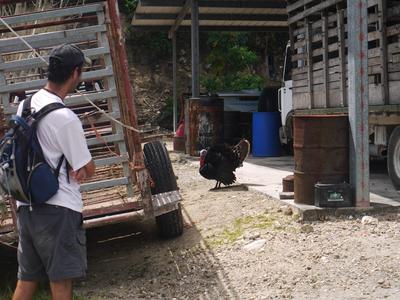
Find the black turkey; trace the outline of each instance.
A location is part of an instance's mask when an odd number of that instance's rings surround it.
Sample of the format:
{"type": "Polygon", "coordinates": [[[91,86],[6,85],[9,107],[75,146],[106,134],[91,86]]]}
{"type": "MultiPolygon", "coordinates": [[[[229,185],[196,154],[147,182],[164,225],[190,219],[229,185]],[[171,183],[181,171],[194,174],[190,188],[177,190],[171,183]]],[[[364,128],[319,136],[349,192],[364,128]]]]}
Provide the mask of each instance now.
{"type": "Polygon", "coordinates": [[[236,177],[234,173],[237,168],[242,166],[250,151],[250,144],[246,139],[242,139],[237,145],[232,146],[225,144],[220,144],[212,146],[206,149],[201,150],[200,155],[200,167],[199,172],[204,178],[217,181],[216,184],[215,189],[220,188],[221,183],[227,186],[232,184],[236,181],[236,177]]]}

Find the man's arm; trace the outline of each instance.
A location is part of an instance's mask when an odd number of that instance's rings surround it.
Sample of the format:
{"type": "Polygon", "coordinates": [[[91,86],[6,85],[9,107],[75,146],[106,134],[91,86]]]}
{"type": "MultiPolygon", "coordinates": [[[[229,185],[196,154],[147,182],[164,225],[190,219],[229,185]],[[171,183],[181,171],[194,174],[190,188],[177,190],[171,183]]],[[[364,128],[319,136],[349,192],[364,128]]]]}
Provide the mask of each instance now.
{"type": "Polygon", "coordinates": [[[59,146],[71,168],[69,173],[71,178],[80,183],[84,180],[93,176],[95,169],[95,165],[93,161],[87,145],[82,125],[78,118],[75,115],[72,120],[59,129],[56,135],[56,138],[59,146]]]}
{"type": "Polygon", "coordinates": [[[95,172],[95,165],[93,160],[91,160],[91,161],[77,171],[71,171],[70,174],[76,181],[80,183],[84,180],[89,178],[93,176],[95,172]]]}

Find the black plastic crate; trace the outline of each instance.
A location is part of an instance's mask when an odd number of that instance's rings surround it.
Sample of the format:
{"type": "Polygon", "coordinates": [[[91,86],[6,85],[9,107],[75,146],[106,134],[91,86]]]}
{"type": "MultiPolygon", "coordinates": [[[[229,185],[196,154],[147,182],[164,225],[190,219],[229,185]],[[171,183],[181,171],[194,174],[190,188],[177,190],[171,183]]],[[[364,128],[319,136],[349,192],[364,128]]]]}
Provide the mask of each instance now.
{"type": "Polygon", "coordinates": [[[315,186],[315,206],[320,207],[334,207],[332,208],[341,207],[352,207],[353,205],[351,189],[350,185],[347,183],[334,184],[330,184],[316,183],[315,186]]]}

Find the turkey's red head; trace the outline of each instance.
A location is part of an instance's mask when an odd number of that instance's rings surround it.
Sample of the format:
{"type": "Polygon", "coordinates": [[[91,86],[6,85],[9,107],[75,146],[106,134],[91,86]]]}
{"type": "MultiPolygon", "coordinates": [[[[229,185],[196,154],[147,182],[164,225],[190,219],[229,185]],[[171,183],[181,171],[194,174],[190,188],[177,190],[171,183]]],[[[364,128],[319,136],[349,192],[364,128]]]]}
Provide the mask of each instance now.
{"type": "Polygon", "coordinates": [[[203,167],[205,163],[205,159],[207,152],[207,151],[208,150],[204,149],[200,151],[200,167],[203,167]]]}

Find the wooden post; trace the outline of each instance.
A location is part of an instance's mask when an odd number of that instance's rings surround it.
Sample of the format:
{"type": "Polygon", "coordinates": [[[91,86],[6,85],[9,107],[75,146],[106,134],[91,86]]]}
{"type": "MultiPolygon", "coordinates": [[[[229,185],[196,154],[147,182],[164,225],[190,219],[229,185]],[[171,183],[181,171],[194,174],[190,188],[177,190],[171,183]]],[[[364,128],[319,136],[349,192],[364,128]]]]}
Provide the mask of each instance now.
{"type": "MultiPolygon", "coordinates": [[[[122,75],[122,80],[124,89],[126,106],[130,121],[129,125],[137,129],[138,127],[136,111],[136,108],[133,95],[133,91],[130,80],[129,75],[128,61],[126,54],[124,38],[122,34],[123,32],[121,25],[118,8],[118,4],[116,0],[107,0],[108,6],[108,11],[110,18],[112,31],[111,36],[115,42],[116,58],[121,67],[122,75]]],[[[133,141],[134,153],[134,164],[139,168],[144,167],[144,160],[141,145],[139,132],[133,131],[131,133],[133,141]]]]}

